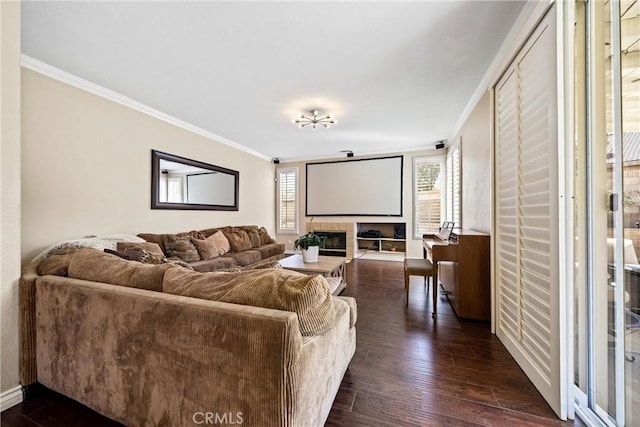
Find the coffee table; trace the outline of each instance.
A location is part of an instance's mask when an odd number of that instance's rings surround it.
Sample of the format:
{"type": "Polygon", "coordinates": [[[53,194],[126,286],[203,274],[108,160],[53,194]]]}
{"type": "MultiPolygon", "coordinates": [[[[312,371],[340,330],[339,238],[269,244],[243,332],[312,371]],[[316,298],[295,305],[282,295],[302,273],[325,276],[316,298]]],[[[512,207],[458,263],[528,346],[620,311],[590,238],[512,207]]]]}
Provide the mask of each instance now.
{"type": "Polygon", "coordinates": [[[317,275],[318,274],[323,275],[327,280],[333,295],[337,295],[341,293],[346,286],[346,257],[318,256],[318,262],[312,263],[305,263],[301,254],[296,254],[280,260],[279,263],[283,268],[307,274],[317,275]]]}

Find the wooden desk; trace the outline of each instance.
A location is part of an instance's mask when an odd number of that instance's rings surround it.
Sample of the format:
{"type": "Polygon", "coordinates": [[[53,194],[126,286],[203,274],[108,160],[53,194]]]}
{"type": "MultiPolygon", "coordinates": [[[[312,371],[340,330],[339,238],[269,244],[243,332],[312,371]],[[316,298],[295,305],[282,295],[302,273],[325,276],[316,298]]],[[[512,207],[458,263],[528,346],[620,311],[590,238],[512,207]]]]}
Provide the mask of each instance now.
{"type": "Polygon", "coordinates": [[[457,316],[464,318],[489,321],[491,316],[490,289],[490,238],[488,234],[467,230],[454,230],[459,237],[456,243],[445,241],[435,234],[423,236],[424,257],[431,260],[434,266],[433,309],[432,316],[437,315],[437,298],[439,281],[457,316]]]}

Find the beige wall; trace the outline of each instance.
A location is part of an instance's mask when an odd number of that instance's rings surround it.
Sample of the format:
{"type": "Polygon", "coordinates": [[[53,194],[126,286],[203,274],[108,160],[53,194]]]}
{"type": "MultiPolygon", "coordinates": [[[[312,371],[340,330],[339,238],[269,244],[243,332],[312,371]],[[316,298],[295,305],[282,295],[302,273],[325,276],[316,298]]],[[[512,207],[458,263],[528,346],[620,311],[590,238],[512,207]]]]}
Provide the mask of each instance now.
{"type": "MultiPolygon", "coordinates": [[[[315,217],[314,222],[331,223],[356,223],[360,222],[377,223],[391,223],[402,222],[406,223],[407,243],[407,257],[422,257],[422,239],[413,239],[413,159],[417,157],[446,154],[444,150],[426,150],[406,153],[390,153],[383,156],[403,154],[403,217],[371,216],[337,216],[315,217]]],[[[281,163],[278,168],[298,167],[299,173],[299,196],[298,215],[300,222],[299,234],[306,232],[306,223],[312,218],[305,216],[306,183],[305,168],[306,162],[298,162],[294,163],[281,163]]],[[[286,234],[277,234],[277,240],[286,244],[287,250],[293,250],[293,243],[298,235],[286,234]]],[[[363,156],[353,158],[372,158],[381,156],[363,156]]],[[[326,159],[330,160],[345,160],[343,159],[326,159]]],[[[314,160],[309,162],[323,161],[321,160],[314,160]]]]}
{"type": "Polygon", "coordinates": [[[19,386],[18,368],[19,364],[18,339],[18,282],[20,275],[20,48],[20,3],[1,1],[0,6],[1,62],[0,78],[1,82],[0,97],[1,101],[0,114],[1,140],[0,160],[1,164],[0,185],[1,190],[0,201],[0,275],[1,279],[0,288],[1,372],[1,381],[0,392],[4,393],[19,386]]]}
{"type": "Polygon", "coordinates": [[[29,70],[22,69],[22,120],[23,146],[22,183],[23,187],[22,246],[22,262],[27,262],[43,249],[57,241],[95,234],[154,232],[176,232],[222,225],[256,224],[265,226],[271,233],[275,232],[273,166],[269,161],[238,150],[29,70]],[[240,210],[236,212],[150,210],[150,149],[155,149],[240,171],[240,210]]]}
{"type": "Polygon", "coordinates": [[[486,92],[482,97],[457,134],[451,141],[461,140],[462,181],[461,185],[462,195],[462,220],[464,228],[489,233],[491,228],[491,173],[490,152],[491,148],[490,131],[491,124],[490,119],[490,93],[486,92]]]}

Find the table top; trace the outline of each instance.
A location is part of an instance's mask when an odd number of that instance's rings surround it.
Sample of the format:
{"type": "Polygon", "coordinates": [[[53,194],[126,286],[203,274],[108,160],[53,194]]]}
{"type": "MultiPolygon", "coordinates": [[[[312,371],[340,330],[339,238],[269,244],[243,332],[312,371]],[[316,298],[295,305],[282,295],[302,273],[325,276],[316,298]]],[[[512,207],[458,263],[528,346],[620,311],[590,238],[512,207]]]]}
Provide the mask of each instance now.
{"type": "Polygon", "coordinates": [[[346,258],[342,257],[324,256],[318,256],[318,262],[314,263],[304,263],[303,260],[302,255],[296,254],[280,260],[279,261],[280,265],[284,268],[292,270],[310,272],[322,274],[331,272],[346,262],[346,258]]]}

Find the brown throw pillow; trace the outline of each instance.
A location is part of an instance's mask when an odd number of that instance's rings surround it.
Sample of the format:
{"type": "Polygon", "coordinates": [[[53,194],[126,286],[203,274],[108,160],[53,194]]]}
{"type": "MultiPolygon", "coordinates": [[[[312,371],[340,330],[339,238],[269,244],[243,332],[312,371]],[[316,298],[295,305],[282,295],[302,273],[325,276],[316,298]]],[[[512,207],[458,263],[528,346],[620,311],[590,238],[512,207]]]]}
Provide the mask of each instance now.
{"type": "Polygon", "coordinates": [[[206,240],[212,243],[216,248],[220,257],[231,250],[230,244],[226,237],[222,231],[218,231],[206,239],[206,240]]]}
{"type": "Polygon", "coordinates": [[[258,231],[261,245],[271,244],[272,240],[273,240],[269,234],[265,227],[260,227],[258,231]]]}
{"type": "Polygon", "coordinates": [[[169,235],[165,238],[164,245],[168,257],[177,257],[186,262],[191,262],[200,260],[200,257],[196,248],[192,242],[189,235],[180,236],[176,235],[169,235]]]}
{"type": "Polygon", "coordinates": [[[142,262],[143,254],[144,256],[144,251],[139,249],[123,251],[119,251],[106,248],[104,250],[105,253],[108,253],[130,261],[142,262]]]}
{"type": "Polygon", "coordinates": [[[251,243],[252,247],[253,248],[257,248],[261,246],[260,235],[259,237],[258,227],[256,226],[245,226],[241,227],[247,234],[251,243]]]}
{"type": "Polygon", "coordinates": [[[164,245],[164,241],[168,235],[169,236],[171,235],[169,234],[163,234],[143,233],[136,235],[148,242],[155,243],[159,246],[165,255],[166,255],[166,251],[164,245]]]}
{"type": "Polygon", "coordinates": [[[192,241],[198,252],[201,259],[203,260],[207,260],[215,258],[219,256],[219,252],[215,244],[207,239],[197,239],[193,238],[192,241]]]}
{"type": "Polygon", "coordinates": [[[246,232],[239,228],[235,227],[231,229],[223,231],[225,236],[229,242],[232,251],[239,252],[248,250],[252,248],[252,244],[250,239],[246,232]]]}
{"type": "Polygon", "coordinates": [[[161,248],[157,243],[149,242],[140,243],[130,242],[117,242],[117,251],[125,251],[131,249],[137,249],[164,256],[164,254],[161,248]]]}

